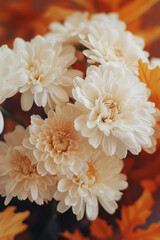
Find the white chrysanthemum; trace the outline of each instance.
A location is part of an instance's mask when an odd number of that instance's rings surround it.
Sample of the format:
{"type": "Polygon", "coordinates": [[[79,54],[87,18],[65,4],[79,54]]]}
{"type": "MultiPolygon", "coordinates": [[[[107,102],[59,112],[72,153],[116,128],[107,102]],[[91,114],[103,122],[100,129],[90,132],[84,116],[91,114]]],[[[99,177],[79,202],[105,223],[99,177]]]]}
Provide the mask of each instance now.
{"type": "Polygon", "coordinates": [[[109,18],[107,14],[102,17],[97,15],[91,22],[87,30],[87,34],[80,35],[81,39],[81,43],[89,49],[84,51],[85,56],[89,58],[88,61],[90,63],[94,63],[96,62],[101,63],[110,61],[122,63],[125,66],[132,70],[133,72],[138,73],[138,59],[142,59],[144,61],[148,61],[147,58],[149,54],[145,51],[143,51],[144,45],[144,41],[142,38],[135,36],[129,31],[124,31],[125,27],[124,28],[122,22],[115,17],[109,18]],[[108,17],[108,22],[107,20],[108,17]]]}
{"type": "Polygon", "coordinates": [[[107,157],[102,151],[98,150],[94,150],[88,157],[88,167],[77,175],[74,174],[69,176],[62,176],[58,183],[57,190],[54,196],[56,200],[60,200],[60,201],[57,207],[57,210],[62,213],[66,211],[71,207],[74,214],[76,214],[78,220],[83,219],[84,214],[86,208],[86,215],[89,220],[94,220],[98,215],[98,201],[108,213],[113,214],[118,206],[116,201],[120,200],[122,193],[119,191],[126,188],[127,186],[125,175],[119,173],[121,172],[123,166],[123,162],[115,156],[111,157],[107,157]]]}
{"type": "Polygon", "coordinates": [[[46,37],[50,39],[55,39],[60,42],[75,44],[79,44],[79,37],[78,35],[85,32],[86,30],[86,26],[88,23],[88,13],[86,12],[77,12],[70,16],[65,20],[64,24],[56,23],[55,22],[51,23],[49,27],[51,31],[50,33],[46,34],[46,37]]]}
{"type": "Polygon", "coordinates": [[[23,39],[17,38],[14,43],[14,50],[17,55],[21,57],[21,62],[25,63],[24,64],[24,68],[20,70],[22,70],[25,74],[27,78],[27,83],[19,90],[22,94],[21,99],[21,103],[22,109],[26,111],[31,109],[34,100],[38,106],[46,107],[47,102],[51,108],[55,107],[55,104],[61,106],[69,101],[69,95],[71,91],[72,83],[75,76],[81,75],[79,71],[72,69],[67,69],[76,61],[75,54],[75,49],[71,46],[64,46],[48,40],[40,36],[37,36],[29,42],[25,42],[23,39]]]}
{"type": "Polygon", "coordinates": [[[119,158],[125,158],[128,150],[134,154],[138,154],[141,150],[142,144],[149,148],[152,146],[150,138],[154,132],[153,128],[156,121],[153,115],[155,111],[154,103],[148,101],[148,92],[144,83],[141,83],[138,78],[129,71],[127,71],[122,68],[116,63],[107,63],[98,67],[94,66],[89,67],[87,71],[87,75],[86,79],[76,78],[75,85],[75,89],[73,89],[73,95],[82,111],[81,115],[75,120],[75,128],[81,132],[82,136],[89,138],[89,143],[95,148],[101,146],[106,155],[112,155],[116,153],[119,158]]]}
{"type": "Polygon", "coordinates": [[[19,88],[20,87],[26,83],[27,79],[24,74],[20,71],[23,66],[23,63],[20,62],[20,60],[11,49],[8,48],[7,45],[2,45],[4,46],[0,47],[0,104],[7,98],[11,97],[17,93],[19,88]]]}
{"type": "Polygon", "coordinates": [[[121,21],[119,18],[117,13],[106,13],[108,14],[103,13],[99,14],[99,13],[97,14],[93,14],[91,18],[89,26],[91,26],[93,23],[93,27],[95,22],[96,22],[100,24],[104,27],[108,25],[110,26],[110,25],[115,29],[118,31],[124,31],[126,29],[126,25],[125,22],[121,21]]]}
{"type": "Polygon", "coordinates": [[[26,155],[27,150],[22,146],[22,143],[25,132],[24,128],[18,125],[15,130],[11,133],[4,135],[4,140],[5,138],[6,143],[0,141],[0,193],[3,197],[6,196],[5,203],[7,205],[13,197],[17,197],[20,200],[24,200],[28,198],[30,201],[34,201],[38,204],[42,204],[46,201],[51,200],[55,191],[56,180],[55,176],[50,175],[42,176],[37,172],[37,168],[36,164],[33,164],[31,159],[26,155]]]}
{"type": "Polygon", "coordinates": [[[0,135],[2,133],[4,126],[4,121],[3,116],[0,110],[0,135]]]}
{"type": "Polygon", "coordinates": [[[56,174],[58,170],[64,175],[69,169],[76,173],[82,169],[84,164],[88,148],[90,147],[85,138],[82,137],[81,134],[76,131],[74,127],[74,120],[78,115],[79,111],[71,105],[67,105],[62,108],[56,106],[56,111],[50,110],[48,113],[48,117],[44,120],[37,115],[31,116],[31,124],[29,128],[30,135],[23,142],[24,146],[32,150],[35,157],[38,163],[38,170],[41,174],[45,175],[47,171],[52,174],[56,174]]]}

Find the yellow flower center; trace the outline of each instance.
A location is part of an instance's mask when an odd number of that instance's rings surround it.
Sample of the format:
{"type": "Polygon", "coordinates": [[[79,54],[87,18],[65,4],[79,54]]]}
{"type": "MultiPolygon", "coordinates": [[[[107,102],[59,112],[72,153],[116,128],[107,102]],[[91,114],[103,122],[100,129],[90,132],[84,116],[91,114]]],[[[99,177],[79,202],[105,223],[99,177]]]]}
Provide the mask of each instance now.
{"type": "Polygon", "coordinates": [[[96,173],[95,169],[93,165],[89,164],[89,168],[87,174],[86,174],[89,179],[96,178],[96,173]]]}
{"type": "Polygon", "coordinates": [[[106,122],[108,123],[114,121],[115,116],[120,113],[120,107],[117,102],[117,101],[114,100],[113,97],[108,94],[104,98],[102,95],[102,97],[97,99],[96,101],[96,105],[98,108],[98,115],[100,115],[100,117],[101,121],[105,123],[106,122]]]}
{"type": "Polygon", "coordinates": [[[41,61],[38,60],[34,60],[31,64],[28,69],[29,81],[29,82],[33,82],[31,83],[36,84],[37,81],[41,82],[43,79],[44,74],[43,69],[43,64],[39,62],[41,61]]]}
{"type": "Polygon", "coordinates": [[[80,176],[74,176],[74,178],[73,182],[79,185],[84,189],[88,188],[89,187],[95,183],[97,178],[97,173],[93,165],[92,164],[88,164],[88,168],[89,167],[87,172],[86,174],[79,177],[80,176]]]}
{"type": "Polygon", "coordinates": [[[119,106],[118,106],[116,101],[109,99],[107,100],[105,100],[104,103],[104,109],[103,114],[104,112],[104,117],[102,117],[102,121],[104,122],[108,119],[109,119],[113,120],[114,116],[119,113],[119,106]]]}
{"type": "Polygon", "coordinates": [[[31,175],[31,174],[36,172],[36,165],[32,165],[31,162],[28,157],[24,156],[21,156],[20,165],[21,170],[23,174],[28,175],[28,174],[31,175]]]}
{"type": "Polygon", "coordinates": [[[121,49],[117,48],[116,49],[115,47],[114,52],[116,56],[117,57],[122,58],[123,56],[121,49]]]}
{"type": "Polygon", "coordinates": [[[67,151],[69,145],[70,135],[65,131],[57,131],[59,132],[55,132],[55,133],[52,137],[52,145],[54,149],[58,151],[63,152],[67,151]]]}

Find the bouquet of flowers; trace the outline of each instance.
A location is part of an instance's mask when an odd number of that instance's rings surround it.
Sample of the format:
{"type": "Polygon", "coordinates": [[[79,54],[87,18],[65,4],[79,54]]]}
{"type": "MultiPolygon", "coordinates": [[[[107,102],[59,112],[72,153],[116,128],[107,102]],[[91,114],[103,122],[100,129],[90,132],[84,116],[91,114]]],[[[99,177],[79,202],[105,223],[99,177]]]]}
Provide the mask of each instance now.
{"type": "MultiPolygon", "coordinates": [[[[42,35],[38,34],[28,41],[16,36],[11,49],[6,45],[0,46],[0,79],[1,83],[0,94],[0,131],[3,136],[0,146],[0,196],[5,198],[3,203],[7,206],[14,197],[19,201],[27,199],[39,205],[57,204],[54,217],[57,211],[63,213],[71,208],[78,221],[85,218],[92,222],[90,226],[90,234],[85,238],[78,229],[74,234],[67,232],[60,234],[69,239],[117,239],[113,233],[112,226],[98,217],[100,205],[108,214],[107,220],[119,208],[118,202],[123,197],[123,190],[127,189],[126,196],[131,197],[132,185],[131,181],[138,182],[144,190],[139,199],[130,207],[121,206],[121,219],[116,220],[120,230],[121,239],[126,240],[139,239],[160,239],[160,222],[152,224],[147,230],[135,229],[138,225],[143,225],[150,214],[150,209],[153,204],[152,192],[156,192],[160,184],[160,175],[158,171],[160,164],[157,156],[158,140],[160,136],[160,59],[150,60],[148,51],[144,50],[145,44],[144,40],[127,29],[126,23],[120,19],[117,13],[90,13],[86,11],[76,11],[62,22],[52,22],[49,26],[49,31],[42,35]],[[5,109],[5,102],[8,98],[20,103],[23,118],[19,118],[5,109]],[[13,120],[16,124],[14,130],[2,132],[5,126],[4,116],[13,120]],[[144,171],[148,173],[146,167],[153,173],[152,168],[154,168],[154,174],[148,175],[137,178],[137,170],[140,174],[144,171]],[[141,162],[137,169],[134,165],[136,161],[141,162]],[[145,155],[149,160],[145,161],[145,155]],[[96,232],[97,225],[99,228],[96,232]]],[[[0,223],[5,230],[5,214],[14,215],[15,208],[10,207],[0,214],[0,223]]],[[[21,223],[30,213],[26,211],[15,215],[19,217],[19,230],[23,231],[27,226],[21,223]]],[[[0,230],[1,240],[10,235],[13,240],[16,233],[7,233],[0,230]]]]}

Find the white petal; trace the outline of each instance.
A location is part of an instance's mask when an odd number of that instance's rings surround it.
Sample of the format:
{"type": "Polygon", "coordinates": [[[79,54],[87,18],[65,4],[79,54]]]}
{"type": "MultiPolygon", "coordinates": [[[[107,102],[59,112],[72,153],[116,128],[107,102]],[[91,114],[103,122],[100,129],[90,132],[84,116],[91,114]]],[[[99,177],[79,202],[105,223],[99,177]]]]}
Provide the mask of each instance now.
{"type": "Polygon", "coordinates": [[[0,135],[2,133],[4,126],[4,122],[3,117],[1,111],[0,112],[0,135]]]}
{"type": "Polygon", "coordinates": [[[67,211],[70,207],[71,206],[67,206],[64,202],[65,201],[60,201],[57,206],[57,210],[58,212],[63,213],[67,211]]]}
{"type": "Polygon", "coordinates": [[[33,99],[34,97],[30,90],[27,91],[23,93],[22,92],[21,99],[21,106],[23,111],[29,111],[31,108],[33,104],[33,99]]]}
{"type": "Polygon", "coordinates": [[[110,156],[114,155],[116,151],[117,141],[115,137],[111,135],[108,137],[104,136],[103,138],[102,145],[103,151],[104,151],[106,155],[110,156]]]}

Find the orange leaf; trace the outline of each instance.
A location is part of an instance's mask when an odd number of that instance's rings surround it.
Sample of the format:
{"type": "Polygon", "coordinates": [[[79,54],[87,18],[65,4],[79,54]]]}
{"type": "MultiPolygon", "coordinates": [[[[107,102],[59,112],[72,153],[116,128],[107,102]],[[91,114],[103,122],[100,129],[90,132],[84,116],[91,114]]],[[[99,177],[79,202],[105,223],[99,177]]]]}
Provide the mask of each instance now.
{"type": "Polygon", "coordinates": [[[143,188],[151,192],[155,192],[157,189],[157,185],[155,180],[149,179],[145,179],[141,181],[140,184],[143,188]]]}
{"type": "Polygon", "coordinates": [[[125,236],[126,238],[130,235],[137,226],[143,225],[146,223],[146,219],[148,218],[151,213],[150,208],[151,208],[153,204],[153,200],[152,196],[150,192],[146,190],[144,190],[144,191],[140,198],[131,206],[125,207],[127,206],[123,206],[121,210],[121,220],[117,220],[122,236],[125,236]]]}
{"type": "Polygon", "coordinates": [[[98,218],[96,220],[91,223],[90,227],[90,231],[91,231],[90,235],[97,238],[102,238],[106,240],[109,238],[111,238],[113,234],[112,230],[112,226],[107,225],[106,221],[102,219],[98,218]]]}
{"type": "Polygon", "coordinates": [[[160,238],[160,220],[158,223],[154,223],[150,225],[150,226],[147,230],[137,229],[135,233],[133,234],[133,238],[131,239],[130,237],[130,240],[136,240],[134,239],[139,240],[159,240],[160,238]]]}
{"type": "Polygon", "coordinates": [[[73,234],[68,231],[63,232],[65,233],[60,233],[60,235],[70,240],[90,240],[90,238],[86,237],[85,238],[77,228],[73,234]]]}
{"type": "Polygon", "coordinates": [[[156,105],[156,107],[160,109],[160,68],[158,65],[157,67],[153,69],[149,69],[147,63],[143,63],[142,60],[139,60],[139,79],[146,84],[146,85],[151,91],[150,101],[154,102],[156,105]]]}
{"type": "Polygon", "coordinates": [[[0,212],[0,238],[1,240],[10,239],[14,239],[14,237],[22,232],[27,229],[27,225],[25,224],[23,224],[23,222],[29,215],[30,214],[29,211],[27,211],[19,213],[15,213],[16,207],[12,206],[8,207],[4,210],[5,211],[0,212]]]}

